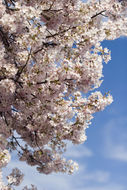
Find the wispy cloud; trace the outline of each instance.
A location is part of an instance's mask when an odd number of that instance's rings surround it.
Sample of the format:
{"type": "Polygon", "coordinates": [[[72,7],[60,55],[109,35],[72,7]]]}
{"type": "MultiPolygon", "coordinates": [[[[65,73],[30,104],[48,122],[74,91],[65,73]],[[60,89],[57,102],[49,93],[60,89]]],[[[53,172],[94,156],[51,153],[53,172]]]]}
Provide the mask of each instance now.
{"type": "Polygon", "coordinates": [[[105,171],[97,170],[96,171],[90,172],[87,171],[84,175],[83,175],[85,180],[95,182],[101,183],[105,183],[109,181],[110,175],[110,173],[105,171]]]}
{"type": "Polygon", "coordinates": [[[104,149],[104,155],[109,158],[121,161],[127,162],[127,129],[127,118],[125,117],[121,117],[119,118],[115,118],[110,121],[105,127],[104,136],[105,136],[104,149]]]}
{"type": "MultiPolygon", "coordinates": [[[[76,174],[71,176],[66,174],[65,175],[61,174],[57,174],[47,175],[48,176],[41,174],[41,175],[36,173],[31,170],[27,170],[27,174],[28,174],[22,185],[22,187],[26,184],[30,184],[32,183],[37,184],[38,190],[126,190],[125,186],[120,184],[110,182],[109,178],[109,174],[105,172],[101,171],[96,171],[91,173],[85,174],[81,172],[77,173],[76,174]],[[29,174],[29,178],[28,176],[29,174]],[[35,177],[36,175],[36,179],[35,177]],[[104,179],[105,178],[107,179],[104,179]]],[[[21,190],[21,186],[20,188],[17,188],[17,190],[21,190]]]]}
{"type": "Polygon", "coordinates": [[[68,143],[67,152],[65,154],[66,157],[72,159],[76,159],[74,158],[79,159],[87,157],[92,157],[93,155],[93,154],[92,150],[91,150],[83,144],[79,145],[73,145],[72,143],[68,143]]]}
{"type": "MultiPolygon", "coordinates": [[[[32,167],[28,166],[23,162],[18,162],[12,161],[8,166],[9,169],[11,169],[16,166],[23,171],[25,175],[24,180],[20,187],[17,187],[16,190],[20,190],[27,184],[29,187],[31,183],[32,184],[36,184],[38,188],[38,190],[81,190],[108,190],[106,189],[105,189],[105,185],[110,182],[110,173],[105,171],[98,170],[92,171],[88,171],[87,165],[85,164],[80,164],[80,168],[79,171],[72,175],[62,174],[53,174],[49,175],[39,174],[35,169],[35,167],[32,167]],[[100,187],[101,185],[101,189],[100,187]]],[[[125,190],[121,188],[113,188],[111,189],[107,189],[110,190],[125,190]]]]}
{"type": "MultiPolygon", "coordinates": [[[[68,159],[73,159],[78,161],[79,165],[79,171],[74,174],[75,175],[59,174],[53,174],[49,175],[39,174],[34,167],[30,167],[28,166],[23,162],[15,162],[15,160],[12,160],[10,164],[8,166],[10,169],[16,166],[20,168],[25,174],[25,177],[23,182],[21,186],[16,188],[16,190],[21,190],[26,184],[28,185],[33,184],[37,185],[38,189],[39,190],[126,190],[126,186],[122,182],[112,179],[112,173],[107,170],[103,170],[96,168],[93,169],[89,167],[90,162],[88,161],[93,159],[94,161],[94,156],[95,156],[92,150],[85,146],[84,145],[74,146],[72,144],[68,144],[68,150],[66,154],[65,154],[68,159]],[[86,159],[83,158],[88,158],[86,159]]],[[[104,149],[105,155],[109,158],[125,161],[127,161],[127,152],[125,147],[127,147],[127,139],[126,134],[127,130],[126,125],[127,127],[127,119],[125,118],[120,118],[118,119],[114,119],[107,124],[104,131],[104,136],[105,144],[104,149]]]]}
{"type": "Polygon", "coordinates": [[[118,184],[114,184],[110,183],[112,184],[103,185],[99,186],[101,185],[93,186],[91,185],[87,187],[85,187],[81,189],[82,188],[78,189],[74,189],[77,190],[126,190],[126,187],[122,185],[118,184]]]}
{"type": "Polygon", "coordinates": [[[110,150],[108,150],[108,156],[109,158],[121,161],[127,162],[127,147],[126,149],[127,146],[123,145],[111,145],[109,146],[110,150]]]}

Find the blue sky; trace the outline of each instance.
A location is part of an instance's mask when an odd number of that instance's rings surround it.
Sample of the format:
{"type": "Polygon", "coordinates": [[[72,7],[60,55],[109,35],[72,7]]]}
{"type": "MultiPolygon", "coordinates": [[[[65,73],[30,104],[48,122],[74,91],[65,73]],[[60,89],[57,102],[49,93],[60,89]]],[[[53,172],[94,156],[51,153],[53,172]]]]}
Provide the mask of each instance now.
{"type": "Polygon", "coordinates": [[[127,188],[127,125],[127,39],[123,37],[114,41],[106,41],[101,44],[105,47],[107,47],[111,50],[112,60],[108,64],[104,64],[104,68],[103,72],[104,76],[104,81],[99,89],[103,93],[110,91],[114,98],[114,102],[109,106],[102,112],[96,113],[95,117],[92,122],[92,124],[87,131],[87,135],[88,139],[83,145],[73,146],[70,143],[66,154],[67,158],[75,160],[79,163],[79,171],[72,175],[62,174],[52,174],[47,176],[43,174],[38,174],[34,167],[30,167],[23,163],[15,160],[15,154],[13,154],[12,160],[9,164],[4,170],[6,175],[10,169],[16,166],[20,168],[23,171],[25,171],[25,177],[22,186],[16,188],[17,190],[21,190],[24,185],[28,184],[35,184],[38,188],[38,190],[126,190],[127,188]]]}

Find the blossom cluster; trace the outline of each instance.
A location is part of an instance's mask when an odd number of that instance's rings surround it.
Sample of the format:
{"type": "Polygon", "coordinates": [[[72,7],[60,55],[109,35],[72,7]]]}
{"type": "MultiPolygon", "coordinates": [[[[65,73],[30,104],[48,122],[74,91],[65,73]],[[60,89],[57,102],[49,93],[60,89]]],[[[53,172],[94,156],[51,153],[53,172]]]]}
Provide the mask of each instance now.
{"type": "MultiPolygon", "coordinates": [[[[103,95],[98,91],[91,92],[101,85],[103,76],[102,72],[103,68],[103,62],[108,63],[111,58],[111,53],[108,49],[101,46],[102,40],[114,40],[122,35],[127,36],[127,5],[126,1],[110,0],[91,0],[85,3],[80,0],[4,0],[0,2],[0,171],[9,161],[9,151],[16,150],[20,160],[32,166],[37,166],[37,170],[41,173],[48,174],[52,172],[64,172],[73,173],[74,169],[78,168],[77,164],[71,160],[67,161],[61,154],[66,150],[66,145],[67,139],[75,144],[81,144],[87,139],[86,134],[86,130],[89,126],[94,113],[102,110],[113,101],[112,96],[108,93],[103,95]]],[[[13,185],[19,185],[23,178],[23,174],[18,169],[14,169],[8,177],[8,185],[2,184],[2,177],[0,177],[0,184],[3,189],[11,189],[13,185]]],[[[30,190],[36,190],[36,187],[32,185],[30,190]]],[[[24,190],[28,189],[27,185],[24,190]]]]}

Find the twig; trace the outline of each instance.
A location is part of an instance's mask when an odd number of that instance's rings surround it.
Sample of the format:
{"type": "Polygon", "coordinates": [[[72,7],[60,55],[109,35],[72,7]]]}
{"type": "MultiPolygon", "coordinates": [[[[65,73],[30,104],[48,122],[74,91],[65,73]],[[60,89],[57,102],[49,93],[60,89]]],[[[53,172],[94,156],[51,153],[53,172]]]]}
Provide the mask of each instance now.
{"type": "Polygon", "coordinates": [[[9,50],[9,48],[10,44],[9,44],[7,36],[4,32],[2,27],[0,25],[0,33],[1,39],[6,49],[9,50]]]}
{"type": "Polygon", "coordinates": [[[32,49],[31,48],[27,58],[25,65],[20,69],[18,71],[16,74],[15,82],[17,82],[21,75],[23,71],[27,65],[29,61],[31,54],[32,49]]]}
{"type": "Polygon", "coordinates": [[[55,36],[63,34],[68,31],[72,29],[74,29],[79,26],[74,26],[71,28],[69,28],[54,34],[47,36],[46,37],[46,38],[55,37],[55,36]]]}
{"type": "Polygon", "coordinates": [[[101,11],[98,13],[97,13],[90,18],[92,19],[98,16],[99,15],[100,15],[107,10],[103,10],[101,11]]]}

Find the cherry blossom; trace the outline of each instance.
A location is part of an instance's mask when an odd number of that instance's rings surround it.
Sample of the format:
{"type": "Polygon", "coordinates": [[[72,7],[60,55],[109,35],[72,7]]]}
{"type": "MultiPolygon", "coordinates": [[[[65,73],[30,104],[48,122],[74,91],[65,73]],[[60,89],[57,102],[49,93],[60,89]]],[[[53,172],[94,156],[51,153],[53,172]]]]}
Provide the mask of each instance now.
{"type": "MultiPolygon", "coordinates": [[[[115,0],[90,0],[85,3],[80,0],[19,0],[1,0],[0,3],[0,186],[2,189],[11,189],[20,184],[23,178],[22,172],[17,168],[13,169],[11,174],[7,176],[8,184],[2,183],[2,169],[10,160],[10,156],[9,151],[16,150],[20,161],[24,161],[31,166],[36,166],[38,171],[42,173],[48,174],[52,172],[60,172],[72,174],[74,170],[78,170],[78,165],[74,161],[65,159],[62,155],[66,150],[66,144],[68,140],[76,144],[80,144],[85,142],[87,138],[86,131],[90,124],[94,113],[102,110],[107,106],[112,103],[113,99],[107,91],[104,95],[95,89],[99,87],[103,81],[103,62],[108,63],[111,58],[111,51],[101,46],[102,40],[112,40],[127,35],[127,2],[115,0]]],[[[30,188],[26,186],[23,190],[37,190],[33,184],[30,188]]]]}

